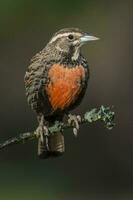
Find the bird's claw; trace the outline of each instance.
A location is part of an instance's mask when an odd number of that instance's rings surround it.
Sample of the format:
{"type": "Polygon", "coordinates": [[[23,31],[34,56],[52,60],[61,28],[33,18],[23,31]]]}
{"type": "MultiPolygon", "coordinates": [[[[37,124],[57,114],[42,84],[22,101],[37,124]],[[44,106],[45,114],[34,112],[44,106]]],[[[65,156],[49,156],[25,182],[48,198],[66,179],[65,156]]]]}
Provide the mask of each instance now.
{"type": "Polygon", "coordinates": [[[40,124],[36,130],[36,135],[38,139],[39,137],[42,143],[44,142],[44,137],[48,136],[49,132],[47,127],[46,126],[42,126],[40,124]]]}
{"type": "Polygon", "coordinates": [[[77,136],[79,128],[79,123],[81,123],[81,116],[79,115],[75,115],[69,114],[68,117],[68,123],[73,126],[73,132],[75,136],[77,136]]]}

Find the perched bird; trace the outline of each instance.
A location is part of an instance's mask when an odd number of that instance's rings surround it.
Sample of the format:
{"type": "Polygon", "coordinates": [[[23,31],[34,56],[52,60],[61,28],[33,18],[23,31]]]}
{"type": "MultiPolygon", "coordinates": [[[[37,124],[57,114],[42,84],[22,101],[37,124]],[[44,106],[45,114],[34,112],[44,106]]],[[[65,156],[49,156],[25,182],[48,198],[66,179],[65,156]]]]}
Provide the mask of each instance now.
{"type": "MultiPolygon", "coordinates": [[[[54,34],[44,49],[35,55],[31,60],[31,62],[25,75],[25,82],[26,94],[28,103],[32,109],[36,112],[39,124],[37,131],[39,139],[38,140],[38,154],[41,158],[45,158],[62,155],[65,149],[64,144],[64,138],[63,133],[60,132],[53,135],[49,135],[47,127],[51,124],[56,120],[60,121],[63,119],[64,115],[74,108],[79,105],[84,95],[86,90],[89,77],[89,68],[86,59],[81,55],[80,47],[88,41],[97,40],[98,38],[84,32],[77,28],[64,28],[54,34]]],[[[74,116],[70,114],[69,116],[70,118],[69,122],[74,121],[77,129],[78,129],[78,120],[74,116]]]]}

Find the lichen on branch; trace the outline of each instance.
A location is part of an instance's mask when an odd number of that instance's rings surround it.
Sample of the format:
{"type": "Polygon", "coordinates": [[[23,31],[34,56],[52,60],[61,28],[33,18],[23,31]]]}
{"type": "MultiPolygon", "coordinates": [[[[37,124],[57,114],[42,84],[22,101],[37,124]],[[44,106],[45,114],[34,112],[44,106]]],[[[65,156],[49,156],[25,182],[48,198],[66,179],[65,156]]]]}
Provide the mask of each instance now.
{"type": "MultiPolygon", "coordinates": [[[[82,125],[84,123],[89,124],[98,121],[104,122],[106,128],[110,130],[114,127],[115,123],[114,122],[114,117],[115,113],[112,111],[111,111],[110,107],[107,107],[101,106],[99,109],[95,108],[87,112],[82,116],[81,115],[81,120],[80,125],[82,125]]],[[[4,142],[0,144],[0,149],[2,149],[9,146],[16,144],[23,143],[29,140],[32,140],[37,138],[36,129],[35,131],[19,134],[19,135],[13,138],[9,139],[4,142]]],[[[70,125],[67,121],[66,123],[64,122],[55,121],[55,122],[52,126],[48,127],[49,133],[50,134],[56,134],[56,132],[63,131],[64,133],[64,130],[69,128],[73,128],[72,125],[70,125]]]]}

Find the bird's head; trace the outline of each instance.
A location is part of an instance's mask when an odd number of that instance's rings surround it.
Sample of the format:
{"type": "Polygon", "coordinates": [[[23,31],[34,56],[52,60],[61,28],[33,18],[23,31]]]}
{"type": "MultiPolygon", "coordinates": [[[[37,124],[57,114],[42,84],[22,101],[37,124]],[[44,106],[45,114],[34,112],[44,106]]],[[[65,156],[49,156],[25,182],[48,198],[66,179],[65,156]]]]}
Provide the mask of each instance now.
{"type": "Polygon", "coordinates": [[[71,56],[72,60],[76,60],[78,57],[80,53],[80,47],[84,44],[89,41],[97,40],[100,39],[89,34],[84,32],[81,30],[77,28],[64,28],[66,29],[61,29],[61,30],[55,33],[49,42],[48,45],[50,45],[55,48],[55,50],[63,53],[67,55],[71,56]]]}

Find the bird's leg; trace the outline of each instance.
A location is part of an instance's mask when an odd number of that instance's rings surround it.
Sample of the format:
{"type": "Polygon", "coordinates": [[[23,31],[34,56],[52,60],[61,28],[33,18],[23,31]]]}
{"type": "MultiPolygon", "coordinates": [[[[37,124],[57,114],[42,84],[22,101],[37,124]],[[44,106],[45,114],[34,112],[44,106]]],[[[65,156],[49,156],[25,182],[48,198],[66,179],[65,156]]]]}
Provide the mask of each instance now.
{"type": "Polygon", "coordinates": [[[47,150],[49,148],[48,145],[48,135],[49,133],[47,125],[46,127],[46,122],[43,115],[39,116],[38,117],[39,125],[36,130],[36,136],[40,139],[41,143],[44,143],[44,139],[47,147],[47,150]]]}
{"type": "Polygon", "coordinates": [[[79,123],[81,123],[81,116],[79,115],[75,115],[69,114],[68,117],[68,123],[73,126],[73,132],[76,137],[79,129],[79,123]]]}

